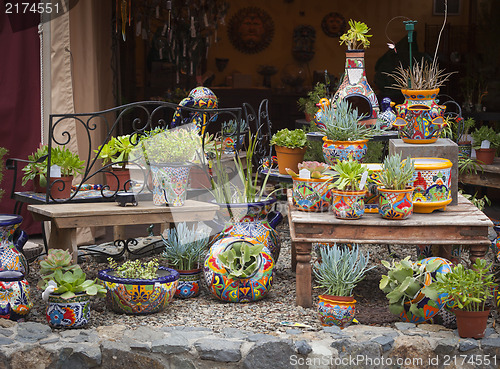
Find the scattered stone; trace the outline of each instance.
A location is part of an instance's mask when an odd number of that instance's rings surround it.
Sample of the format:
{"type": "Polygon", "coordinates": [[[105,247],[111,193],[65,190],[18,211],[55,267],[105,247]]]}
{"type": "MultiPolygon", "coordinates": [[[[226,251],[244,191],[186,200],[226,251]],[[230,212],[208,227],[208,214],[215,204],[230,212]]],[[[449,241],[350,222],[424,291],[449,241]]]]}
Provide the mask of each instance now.
{"type": "Polygon", "coordinates": [[[370,340],[377,343],[382,346],[382,351],[385,352],[389,351],[391,349],[394,342],[394,337],[386,335],[382,335],[384,336],[378,336],[374,338],[373,338],[370,340]]]}
{"type": "Polygon", "coordinates": [[[250,332],[235,328],[223,328],[222,332],[226,338],[245,339],[252,333],[250,332]]]}
{"type": "Polygon", "coordinates": [[[60,337],[55,335],[51,337],[49,337],[45,339],[40,340],[39,343],[41,345],[45,345],[55,343],[59,341],[60,339],[60,337]]]}
{"type": "Polygon", "coordinates": [[[409,329],[416,328],[416,326],[414,323],[400,322],[396,322],[395,325],[396,328],[401,331],[405,331],[409,329]]]}
{"type": "Polygon", "coordinates": [[[220,362],[238,362],[241,358],[241,352],[240,350],[242,343],[241,341],[233,341],[225,339],[214,340],[210,339],[202,339],[194,343],[194,345],[199,354],[201,359],[206,360],[210,360],[220,362]]]}
{"type": "Polygon", "coordinates": [[[461,339],[459,342],[459,351],[464,352],[479,348],[479,342],[473,339],[461,339]]]}
{"type": "Polygon", "coordinates": [[[2,328],[0,328],[0,335],[7,337],[9,337],[13,335],[14,333],[15,332],[10,329],[2,328]]]}
{"type": "Polygon", "coordinates": [[[434,348],[434,352],[439,355],[450,355],[454,353],[452,352],[455,352],[459,345],[459,341],[457,337],[449,337],[451,338],[447,338],[439,340],[434,348]]]}
{"type": "Polygon", "coordinates": [[[159,340],[153,341],[151,344],[151,352],[157,352],[169,355],[172,354],[178,354],[183,353],[189,351],[188,345],[188,341],[184,337],[177,335],[170,335],[159,340]]]}
{"type": "Polygon", "coordinates": [[[292,368],[291,359],[296,354],[294,349],[290,344],[283,342],[273,342],[261,343],[259,342],[252,348],[243,360],[243,368],[252,369],[258,368],[261,369],[287,369],[292,368]]]}
{"type": "Polygon", "coordinates": [[[342,331],[340,327],[336,326],[329,326],[327,327],[323,327],[323,331],[326,333],[333,334],[341,334],[342,331]]]}
{"type": "Polygon", "coordinates": [[[3,318],[0,318],[0,327],[5,328],[10,328],[16,326],[16,322],[3,318]]]}
{"type": "Polygon", "coordinates": [[[308,342],[304,340],[300,340],[300,341],[295,342],[295,348],[298,353],[302,355],[307,355],[312,352],[312,348],[308,342]]]}
{"type": "Polygon", "coordinates": [[[48,337],[52,332],[51,328],[47,325],[44,325],[40,323],[32,322],[18,322],[17,336],[16,340],[27,342],[33,342],[48,337]]]}
{"type": "Polygon", "coordinates": [[[275,341],[280,340],[275,336],[265,334],[261,334],[257,333],[258,334],[253,334],[248,336],[247,340],[251,342],[262,342],[275,341]]]}
{"type": "Polygon", "coordinates": [[[297,335],[302,333],[302,331],[298,329],[288,329],[284,332],[286,332],[286,334],[293,335],[297,335]]]}
{"type": "Polygon", "coordinates": [[[0,346],[3,345],[9,345],[15,342],[13,339],[5,337],[0,337],[0,346]]]}

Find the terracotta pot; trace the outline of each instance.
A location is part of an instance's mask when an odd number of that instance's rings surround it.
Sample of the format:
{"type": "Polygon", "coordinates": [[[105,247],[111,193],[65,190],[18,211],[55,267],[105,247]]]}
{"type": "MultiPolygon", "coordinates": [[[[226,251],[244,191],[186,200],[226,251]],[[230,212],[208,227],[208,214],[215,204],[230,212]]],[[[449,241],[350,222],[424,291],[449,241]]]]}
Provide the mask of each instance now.
{"type": "Polygon", "coordinates": [[[50,189],[50,196],[54,199],[68,199],[71,195],[71,191],[73,176],[65,176],[61,177],[50,177],[49,183],[50,189]]]}
{"type": "MultiPolygon", "coordinates": [[[[109,186],[109,190],[115,192],[119,190],[122,190],[126,191],[126,182],[130,180],[130,173],[128,169],[112,169],[111,173],[109,172],[105,172],[106,180],[107,185],[109,186]]],[[[127,185],[127,187],[130,187],[130,181],[127,185]]]]}
{"type": "Polygon", "coordinates": [[[496,153],[496,149],[494,148],[490,148],[488,149],[476,149],[476,158],[477,160],[480,164],[489,165],[493,164],[494,158],[496,153]]]}
{"type": "Polygon", "coordinates": [[[331,326],[335,325],[340,327],[342,329],[350,325],[354,318],[355,312],[355,306],[356,300],[352,297],[321,295],[319,296],[318,311],[320,321],[323,326],[331,326]]]}
{"type": "Polygon", "coordinates": [[[211,172],[207,165],[205,168],[201,168],[200,166],[196,165],[191,167],[189,180],[189,187],[193,189],[211,189],[210,179],[207,175],[211,172]]]}
{"type": "Polygon", "coordinates": [[[279,146],[275,146],[277,156],[279,173],[282,174],[287,174],[285,169],[289,168],[297,173],[298,171],[298,164],[302,162],[303,160],[306,149],[306,147],[302,148],[293,148],[293,149],[285,147],[279,146]]]}
{"type": "Polygon", "coordinates": [[[46,193],[46,186],[41,186],[40,183],[40,177],[38,174],[33,180],[33,191],[36,193],[46,193]]]}
{"type": "Polygon", "coordinates": [[[455,313],[457,324],[458,332],[460,337],[465,338],[473,338],[477,339],[485,337],[484,336],[487,324],[487,320],[489,315],[490,309],[483,311],[465,311],[457,309],[451,310],[455,313]]]}

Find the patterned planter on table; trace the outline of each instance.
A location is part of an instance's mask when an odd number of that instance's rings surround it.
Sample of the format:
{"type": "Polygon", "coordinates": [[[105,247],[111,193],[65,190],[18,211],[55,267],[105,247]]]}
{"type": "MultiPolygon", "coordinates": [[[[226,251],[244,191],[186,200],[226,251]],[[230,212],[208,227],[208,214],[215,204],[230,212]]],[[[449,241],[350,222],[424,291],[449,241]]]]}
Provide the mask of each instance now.
{"type": "Polygon", "coordinates": [[[257,246],[261,244],[255,239],[246,237],[225,237],[215,242],[211,248],[205,260],[204,267],[205,280],[210,291],[215,297],[223,301],[232,302],[249,302],[259,300],[266,296],[272,287],[273,279],[273,275],[275,263],[268,248],[265,246],[258,257],[259,265],[255,272],[247,278],[237,279],[229,278],[229,273],[219,260],[218,255],[230,247],[232,243],[244,241],[257,246]]]}
{"type": "Polygon", "coordinates": [[[335,296],[325,295],[319,295],[318,312],[322,326],[338,326],[343,329],[351,324],[355,315],[355,306],[356,300],[352,297],[335,296]]]}
{"type": "Polygon", "coordinates": [[[362,217],[364,213],[364,198],[367,191],[345,191],[331,190],[332,194],[332,210],[335,216],[340,219],[358,219],[362,217]]]}
{"type": "Polygon", "coordinates": [[[190,166],[186,165],[167,164],[161,165],[151,165],[151,166],[153,190],[153,204],[159,206],[169,204],[167,205],[176,207],[184,205],[186,198],[186,191],[189,178],[190,166]]]}
{"type": "Polygon", "coordinates": [[[368,163],[363,165],[366,169],[370,171],[369,176],[367,180],[367,191],[364,202],[365,204],[365,213],[378,213],[379,201],[379,195],[377,187],[377,182],[379,177],[379,173],[382,168],[382,164],[378,163],[368,163]]]}
{"type": "Polygon", "coordinates": [[[379,204],[378,209],[379,213],[384,219],[397,220],[403,220],[409,218],[413,212],[413,204],[412,199],[414,188],[410,187],[404,190],[389,190],[384,188],[378,187],[379,197],[379,204]]]}
{"type": "Polygon", "coordinates": [[[84,293],[82,293],[68,299],[61,298],[60,295],[53,294],[49,294],[48,305],[46,312],[46,318],[49,325],[55,328],[78,328],[85,327],[88,323],[90,316],[90,296],[84,293]]]}
{"type": "Polygon", "coordinates": [[[352,155],[354,159],[362,163],[367,152],[367,144],[368,140],[350,141],[335,141],[327,139],[326,136],[322,138],[324,142],[322,148],[323,154],[326,162],[334,166],[337,160],[345,160],[352,155]]]}
{"type": "Polygon", "coordinates": [[[148,314],[162,311],[173,298],[177,289],[179,273],[173,269],[160,267],[157,273],[158,277],[154,279],[135,279],[119,277],[114,270],[110,269],[103,270],[99,272],[98,277],[103,283],[107,290],[106,301],[108,307],[115,312],[129,314],[148,314]]]}
{"type": "Polygon", "coordinates": [[[12,271],[6,270],[4,271],[0,271],[0,318],[9,319],[15,321],[23,321],[31,309],[33,305],[30,299],[30,287],[23,273],[19,271],[12,271]]]}
{"type": "Polygon", "coordinates": [[[319,212],[328,211],[331,204],[332,198],[331,190],[327,189],[332,180],[332,177],[324,177],[326,178],[311,179],[303,178],[293,178],[293,201],[298,210],[302,211],[319,212]]]}

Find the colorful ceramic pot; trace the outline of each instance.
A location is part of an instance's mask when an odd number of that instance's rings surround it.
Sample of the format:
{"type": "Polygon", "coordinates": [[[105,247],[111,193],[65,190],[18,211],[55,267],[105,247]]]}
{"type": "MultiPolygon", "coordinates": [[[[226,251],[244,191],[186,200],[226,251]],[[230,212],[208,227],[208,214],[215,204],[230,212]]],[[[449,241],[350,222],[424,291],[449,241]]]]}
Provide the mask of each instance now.
{"type": "Polygon", "coordinates": [[[412,200],[414,188],[410,187],[404,190],[389,190],[378,186],[379,198],[379,202],[378,213],[385,219],[396,220],[401,220],[406,219],[412,215],[413,211],[413,204],[412,200]]]}
{"type": "Polygon", "coordinates": [[[116,275],[115,271],[108,269],[99,272],[98,277],[103,283],[107,290],[106,301],[108,307],[115,312],[129,314],[146,314],[155,313],[163,310],[168,303],[172,301],[178,286],[179,273],[173,269],[160,267],[158,271],[158,277],[150,280],[123,278],[116,275]]]}
{"type": "Polygon", "coordinates": [[[225,154],[235,154],[236,149],[235,151],[236,146],[241,147],[242,147],[245,136],[245,134],[243,133],[239,135],[239,143],[237,146],[238,139],[238,135],[233,135],[225,136],[223,137],[222,146],[225,154]]]}
{"type": "Polygon", "coordinates": [[[332,198],[331,190],[328,187],[332,180],[331,176],[327,176],[318,179],[308,178],[293,178],[293,190],[292,194],[293,198],[293,202],[297,209],[301,211],[316,212],[321,212],[328,211],[331,204],[332,198]]]}
{"type": "Polygon", "coordinates": [[[195,123],[202,134],[204,133],[205,128],[210,120],[214,120],[216,118],[216,114],[201,113],[188,111],[190,112],[184,117],[182,107],[186,107],[202,109],[218,109],[218,98],[212,90],[203,86],[198,86],[190,91],[187,97],[179,102],[179,106],[173,116],[171,124],[171,128],[181,125],[191,123],[195,123]]]}
{"type": "Polygon", "coordinates": [[[417,260],[421,260],[427,258],[435,256],[442,256],[449,260],[454,264],[459,263],[462,259],[462,252],[463,248],[462,245],[450,245],[444,246],[447,248],[446,253],[448,253],[444,255],[440,245],[416,245],[417,260]]]}
{"type": "Polygon", "coordinates": [[[23,273],[18,271],[3,270],[5,271],[0,271],[0,318],[10,319],[16,321],[24,319],[32,308],[32,303],[30,299],[30,287],[23,273]]]}
{"type": "Polygon", "coordinates": [[[0,214],[0,270],[16,270],[22,272],[25,276],[29,270],[29,266],[26,259],[22,253],[22,248],[28,239],[28,235],[23,231],[16,232],[23,219],[22,216],[10,214],[0,214]]]}
{"type": "Polygon", "coordinates": [[[69,299],[64,299],[55,294],[49,294],[48,306],[46,312],[46,318],[49,325],[55,328],[79,328],[84,327],[88,324],[90,316],[90,296],[83,293],[69,299]]]}
{"type": "Polygon", "coordinates": [[[245,237],[225,237],[215,242],[211,248],[205,260],[204,267],[205,280],[210,291],[214,296],[220,300],[230,302],[248,302],[260,300],[267,295],[271,288],[273,282],[274,260],[269,249],[265,246],[258,257],[259,265],[255,272],[250,277],[242,279],[235,279],[229,278],[229,273],[219,260],[218,255],[222,252],[230,248],[232,243],[244,241],[256,246],[261,244],[256,239],[245,237]]]}
{"type": "Polygon", "coordinates": [[[350,141],[333,141],[323,137],[324,142],[322,148],[323,154],[326,162],[331,165],[335,165],[338,160],[346,160],[349,156],[353,156],[354,159],[362,163],[367,152],[367,144],[368,140],[350,141]]]}
{"type": "Polygon", "coordinates": [[[151,164],[152,179],[153,187],[153,204],[159,206],[166,205],[175,207],[184,205],[187,193],[186,191],[189,177],[190,166],[186,165],[168,164],[154,164],[156,165],[151,164]]]}
{"type": "Polygon", "coordinates": [[[356,300],[352,297],[335,296],[325,295],[319,295],[318,311],[320,320],[322,326],[338,326],[342,329],[350,325],[354,319],[355,313],[355,306],[356,300]]]}
{"type": "MultiPolygon", "coordinates": [[[[410,312],[410,305],[405,303],[404,307],[405,311],[399,315],[403,322],[419,323],[423,322],[434,317],[445,305],[444,299],[448,296],[446,293],[439,294],[437,300],[433,300],[425,296],[420,290],[411,301],[411,302],[418,305],[416,306],[423,315],[422,317],[415,315],[410,312]]],[[[419,263],[424,265],[434,260],[440,260],[441,266],[434,272],[426,274],[426,279],[424,283],[424,287],[427,286],[436,280],[436,274],[441,273],[445,274],[451,272],[453,264],[449,260],[438,257],[432,257],[421,260],[419,263]]],[[[449,305],[453,306],[455,302],[450,302],[449,305]]]]}
{"type": "Polygon", "coordinates": [[[377,187],[378,187],[377,183],[380,172],[382,168],[382,164],[376,163],[370,163],[362,165],[371,172],[367,180],[367,189],[364,202],[365,204],[365,213],[378,213],[379,201],[379,195],[377,187]]]}
{"type": "Polygon", "coordinates": [[[200,292],[201,278],[201,274],[202,268],[190,270],[176,270],[179,274],[179,278],[177,288],[175,292],[175,298],[190,298],[198,296],[200,292]]]}
{"type": "Polygon", "coordinates": [[[452,163],[450,160],[442,158],[415,158],[415,170],[412,181],[408,185],[415,187],[413,194],[413,205],[415,213],[430,213],[436,210],[445,210],[447,205],[452,201],[451,192],[451,173],[452,163]]]}
{"type": "Polygon", "coordinates": [[[263,200],[249,203],[216,203],[219,207],[217,214],[222,221],[235,223],[242,222],[253,222],[267,219],[268,214],[272,211],[272,208],[276,201],[275,197],[270,197],[263,200]]]}
{"type": "Polygon", "coordinates": [[[472,147],[472,145],[470,141],[468,142],[459,142],[457,143],[458,147],[458,153],[459,159],[467,159],[471,157],[472,147]]]}
{"type": "Polygon", "coordinates": [[[435,142],[446,123],[443,116],[446,109],[445,105],[440,105],[436,104],[435,99],[439,93],[439,89],[427,90],[408,90],[402,89],[402,93],[405,98],[404,104],[395,105],[396,119],[393,125],[399,129],[400,136],[404,142],[415,144],[426,144],[435,142]]]}
{"type": "Polygon", "coordinates": [[[297,173],[298,171],[298,164],[303,161],[306,150],[307,147],[299,148],[291,148],[275,145],[275,149],[277,156],[279,174],[287,175],[286,168],[288,168],[297,173]]]}
{"type": "Polygon", "coordinates": [[[335,216],[340,219],[358,219],[362,217],[364,213],[364,198],[367,191],[347,191],[331,190],[332,194],[332,210],[335,216]]]}

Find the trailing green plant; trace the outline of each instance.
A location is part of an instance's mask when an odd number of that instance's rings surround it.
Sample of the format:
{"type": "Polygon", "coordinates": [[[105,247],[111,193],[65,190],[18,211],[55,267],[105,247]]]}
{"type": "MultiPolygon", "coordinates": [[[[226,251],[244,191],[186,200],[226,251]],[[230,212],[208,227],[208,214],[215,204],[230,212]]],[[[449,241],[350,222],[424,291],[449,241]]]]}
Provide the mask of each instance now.
{"type": "Polygon", "coordinates": [[[44,289],[53,288],[51,293],[59,295],[64,299],[69,299],[76,296],[77,294],[84,293],[90,296],[104,296],[106,293],[106,289],[95,280],[86,279],[86,275],[78,265],[77,268],[63,272],[61,269],[57,269],[50,279],[45,279],[44,289]]]}
{"type": "Polygon", "coordinates": [[[483,168],[481,164],[472,158],[470,157],[465,157],[459,156],[458,161],[458,171],[459,175],[466,174],[466,175],[473,174],[477,174],[478,171],[483,171],[483,168]]]}
{"type": "Polygon", "coordinates": [[[198,268],[207,251],[209,242],[210,230],[198,223],[196,227],[188,227],[186,222],[176,224],[176,227],[168,230],[166,237],[161,236],[165,247],[162,256],[168,260],[170,265],[179,270],[192,270],[198,268]]]}
{"type": "Polygon", "coordinates": [[[359,249],[358,244],[353,244],[352,248],[346,247],[338,247],[336,244],[332,246],[326,246],[320,247],[319,252],[320,261],[316,261],[313,266],[313,270],[318,284],[317,288],[324,288],[327,295],[336,296],[343,296],[347,297],[352,296],[352,292],[355,287],[364,277],[367,272],[376,266],[368,267],[369,259],[369,251],[365,256],[359,249]]]}
{"type": "Polygon", "coordinates": [[[475,119],[471,118],[464,119],[460,117],[453,119],[449,117],[445,117],[445,121],[446,123],[439,136],[443,138],[448,138],[456,142],[466,142],[468,138],[469,131],[475,126],[475,119]]]}
{"type": "MultiPolygon", "coordinates": [[[[437,270],[441,265],[439,260],[432,261],[427,264],[422,264],[418,262],[411,262],[409,256],[399,261],[392,260],[392,264],[382,259],[381,263],[388,269],[387,275],[382,275],[379,287],[382,291],[386,293],[386,296],[389,301],[389,309],[392,314],[399,315],[405,311],[404,307],[405,303],[409,305],[409,313],[420,317],[424,317],[424,313],[423,308],[418,308],[417,304],[411,302],[425,285],[426,278],[430,278],[429,274],[437,270]]],[[[431,283],[427,289],[428,293],[432,293],[433,283],[431,283]]],[[[436,303],[433,301],[428,301],[431,306],[436,303]]]]}
{"type": "Polygon", "coordinates": [[[370,43],[369,38],[373,36],[367,33],[371,30],[365,23],[356,21],[350,19],[348,23],[350,28],[347,31],[347,32],[340,36],[340,44],[346,44],[349,50],[357,50],[362,48],[365,49],[369,47],[370,43]]]}
{"type": "Polygon", "coordinates": [[[272,137],[270,143],[272,145],[286,147],[291,149],[296,148],[303,148],[307,146],[307,137],[305,133],[302,129],[295,129],[291,131],[286,128],[276,132],[272,137]]]}
{"type": "Polygon", "coordinates": [[[122,135],[124,136],[112,137],[106,144],[99,146],[98,150],[94,150],[94,152],[99,155],[97,157],[103,160],[103,165],[106,165],[108,163],[120,163],[124,169],[129,159],[130,153],[135,149],[135,145],[132,142],[133,138],[129,135],[122,135]]]}
{"type": "Polygon", "coordinates": [[[308,91],[307,97],[302,97],[297,100],[297,103],[300,111],[302,111],[307,115],[313,119],[318,109],[317,105],[321,98],[327,98],[327,92],[325,83],[318,82],[312,90],[308,91]]]}
{"type": "MultiPolygon", "coordinates": [[[[308,170],[310,174],[310,178],[317,179],[323,177],[323,173],[329,168],[328,164],[322,162],[312,161],[304,161],[300,163],[299,162],[298,167],[299,171],[304,169],[308,170]]],[[[286,168],[287,173],[294,178],[298,178],[300,176],[289,168],[286,168]]]]}
{"type": "Polygon", "coordinates": [[[491,127],[484,125],[474,130],[471,134],[473,138],[473,149],[481,149],[481,143],[485,140],[490,141],[490,148],[496,148],[500,147],[500,133],[498,133],[491,127]]]}
{"type": "Polygon", "coordinates": [[[138,260],[129,260],[120,265],[112,258],[108,258],[109,266],[114,271],[116,276],[124,278],[135,279],[155,279],[159,276],[157,274],[159,267],[159,263],[157,258],[153,259],[145,263],[138,260]]]}
{"type": "Polygon", "coordinates": [[[395,153],[386,157],[383,162],[381,171],[379,173],[377,183],[384,188],[390,190],[405,190],[412,179],[415,169],[415,162],[409,157],[402,161],[400,153],[395,153]]]}
{"type": "Polygon", "coordinates": [[[39,272],[42,279],[39,281],[38,285],[41,289],[45,285],[47,281],[54,278],[54,275],[57,270],[61,270],[63,272],[76,269],[80,266],[72,263],[72,257],[68,250],[58,249],[49,249],[46,258],[39,263],[40,267],[40,271],[39,272]]]}
{"type": "Polygon", "coordinates": [[[438,292],[447,294],[443,301],[454,301],[460,310],[471,311],[485,311],[488,300],[493,296],[492,291],[497,286],[494,274],[490,272],[493,263],[489,263],[483,259],[477,258],[471,269],[467,269],[461,263],[453,267],[451,272],[447,273],[437,273],[436,281],[433,285],[433,289],[428,290],[427,287],[423,289],[423,293],[431,299],[437,296],[438,292]]]}
{"type": "Polygon", "coordinates": [[[233,279],[243,279],[251,277],[256,272],[260,265],[259,256],[265,246],[263,244],[255,245],[245,241],[237,241],[230,244],[226,250],[222,252],[217,256],[219,261],[221,262],[228,272],[228,278],[233,279]]]}
{"type": "Polygon", "coordinates": [[[332,177],[336,180],[328,187],[330,188],[345,191],[357,191],[361,190],[360,186],[360,182],[362,178],[364,172],[370,173],[370,170],[357,161],[350,155],[347,160],[338,160],[332,167],[333,172],[334,171],[338,173],[332,177]]]}
{"type": "Polygon", "coordinates": [[[341,100],[336,103],[336,105],[332,104],[324,108],[323,112],[325,127],[320,131],[326,135],[327,139],[335,141],[354,141],[372,138],[376,133],[374,126],[367,126],[359,123],[364,117],[364,115],[359,115],[357,108],[352,108],[351,104],[346,100],[341,100]]]}

